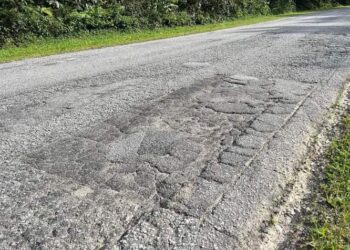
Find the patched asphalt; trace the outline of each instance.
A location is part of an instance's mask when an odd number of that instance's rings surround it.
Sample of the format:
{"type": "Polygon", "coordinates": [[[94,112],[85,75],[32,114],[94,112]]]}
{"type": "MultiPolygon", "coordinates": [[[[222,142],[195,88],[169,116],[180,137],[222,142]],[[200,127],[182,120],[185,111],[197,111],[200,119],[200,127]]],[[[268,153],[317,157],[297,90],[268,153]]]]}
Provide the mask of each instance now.
{"type": "Polygon", "coordinates": [[[278,203],[299,170],[298,166],[307,152],[307,144],[311,137],[324,122],[326,113],[341,92],[350,67],[350,8],[345,8],[232,29],[144,43],[59,55],[4,64],[0,66],[0,249],[258,249],[262,239],[261,228],[278,207],[278,203]]]}

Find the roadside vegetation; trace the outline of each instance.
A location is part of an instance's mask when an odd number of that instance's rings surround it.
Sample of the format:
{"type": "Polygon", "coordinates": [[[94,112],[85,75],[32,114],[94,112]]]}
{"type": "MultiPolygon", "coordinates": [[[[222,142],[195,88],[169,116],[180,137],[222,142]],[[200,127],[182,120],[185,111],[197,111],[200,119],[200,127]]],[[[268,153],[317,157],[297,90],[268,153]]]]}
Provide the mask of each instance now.
{"type": "Polygon", "coordinates": [[[350,4],[350,0],[202,0],[0,0],[0,62],[14,60],[29,57],[47,55],[57,53],[129,43],[139,41],[144,41],[232,27],[276,19],[280,14],[302,10],[312,10],[350,4]]]}
{"type": "Polygon", "coordinates": [[[334,140],[328,152],[327,157],[329,161],[324,171],[324,181],[318,189],[319,193],[317,201],[312,210],[312,215],[310,219],[311,225],[309,232],[309,240],[308,245],[316,249],[350,249],[350,115],[343,121],[343,132],[340,138],[334,140]]]}
{"type": "Polygon", "coordinates": [[[17,46],[13,44],[3,47],[0,51],[0,63],[10,61],[17,60],[25,58],[45,56],[55,54],[103,47],[110,46],[130,44],[130,43],[147,41],[167,38],[217,30],[236,27],[246,25],[275,20],[284,17],[298,15],[306,13],[307,12],[294,12],[277,15],[273,15],[252,17],[246,17],[231,21],[226,21],[202,25],[167,27],[130,31],[101,30],[92,32],[80,32],[74,35],[55,37],[38,37],[23,44],[23,43],[17,46]]]}

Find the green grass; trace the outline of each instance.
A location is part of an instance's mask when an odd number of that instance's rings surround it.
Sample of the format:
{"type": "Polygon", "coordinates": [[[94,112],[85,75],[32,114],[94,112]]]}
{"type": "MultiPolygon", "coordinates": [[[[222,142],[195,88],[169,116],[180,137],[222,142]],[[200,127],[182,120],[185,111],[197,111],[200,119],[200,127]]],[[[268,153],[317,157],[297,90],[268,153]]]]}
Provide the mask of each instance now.
{"type": "Polygon", "coordinates": [[[14,46],[10,47],[10,46],[0,49],[0,62],[6,62],[28,58],[38,57],[56,54],[97,48],[134,43],[167,38],[217,30],[236,27],[246,25],[275,20],[280,18],[298,15],[308,13],[306,12],[297,12],[278,15],[262,16],[241,18],[233,21],[229,21],[211,24],[190,26],[185,26],[169,28],[163,28],[152,30],[146,30],[131,32],[103,31],[92,33],[82,33],[78,35],[65,37],[45,39],[38,39],[25,45],[17,47],[14,46]]]}
{"type": "Polygon", "coordinates": [[[310,241],[309,245],[316,249],[350,249],[350,115],[344,120],[343,127],[343,132],[340,138],[334,140],[327,155],[329,162],[325,169],[325,182],[320,185],[320,200],[315,207],[315,209],[311,218],[312,226],[310,233],[310,241]]]}

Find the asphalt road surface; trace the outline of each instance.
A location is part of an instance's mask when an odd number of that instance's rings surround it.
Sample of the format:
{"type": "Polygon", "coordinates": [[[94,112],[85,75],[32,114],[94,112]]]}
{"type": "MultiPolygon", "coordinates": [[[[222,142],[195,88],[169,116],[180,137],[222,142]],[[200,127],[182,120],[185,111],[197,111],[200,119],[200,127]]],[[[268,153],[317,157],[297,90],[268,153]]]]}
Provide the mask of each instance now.
{"type": "Polygon", "coordinates": [[[295,178],[300,160],[305,156],[310,135],[325,121],[325,114],[340,93],[350,67],[350,9],[338,9],[250,26],[176,38],[27,60],[0,65],[0,249],[258,249],[261,242],[261,227],[278,207],[278,202],[286,193],[287,187],[295,178]]]}

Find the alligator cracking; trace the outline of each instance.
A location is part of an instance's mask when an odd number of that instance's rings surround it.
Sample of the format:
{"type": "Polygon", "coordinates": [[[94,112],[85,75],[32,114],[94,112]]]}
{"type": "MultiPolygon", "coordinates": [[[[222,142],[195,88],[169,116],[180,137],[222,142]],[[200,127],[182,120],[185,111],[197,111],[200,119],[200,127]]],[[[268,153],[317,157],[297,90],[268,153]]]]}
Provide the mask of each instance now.
{"type": "MultiPolygon", "coordinates": [[[[212,78],[204,80],[188,88],[182,88],[150,106],[136,108],[125,117],[111,117],[90,130],[72,137],[63,138],[22,157],[21,161],[24,166],[30,166],[65,179],[72,179],[80,183],[80,187],[71,194],[79,198],[84,198],[97,203],[118,227],[111,235],[101,240],[103,246],[117,245],[123,248],[130,248],[139,241],[139,237],[149,237],[146,243],[152,244],[164,229],[163,221],[168,221],[169,238],[173,237],[176,245],[181,238],[181,220],[190,221],[188,226],[211,231],[220,239],[220,235],[229,236],[229,240],[236,241],[234,234],[215,226],[207,217],[216,216],[217,209],[243,173],[250,168],[250,164],[259,153],[294,114],[307,97],[316,89],[314,83],[259,79],[252,77],[238,75],[232,76],[218,75],[212,78]],[[111,199],[115,201],[111,204],[105,201],[111,199]],[[103,194],[95,190],[104,190],[103,194]]],[[[68,227],[64,233],[71,234],[68,227]]]]}

